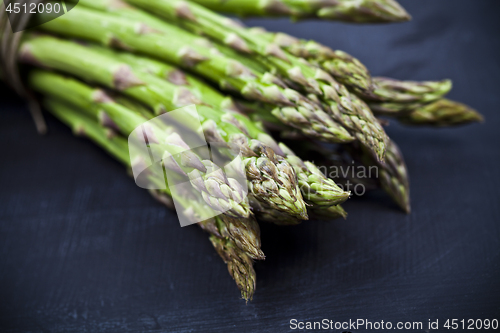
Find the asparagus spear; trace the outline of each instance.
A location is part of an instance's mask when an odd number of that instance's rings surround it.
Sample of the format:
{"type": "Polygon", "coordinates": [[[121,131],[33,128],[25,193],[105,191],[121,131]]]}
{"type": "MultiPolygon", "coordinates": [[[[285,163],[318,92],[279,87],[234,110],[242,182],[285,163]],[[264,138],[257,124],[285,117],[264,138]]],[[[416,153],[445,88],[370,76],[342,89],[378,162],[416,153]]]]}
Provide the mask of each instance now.
{"type": "MultiPolygon", "coordinates": [[[[94,81],[112,88],[117,88],[117,74],[121,81],[118,85],[122,93],[138,99],[160,112],[166,110],[193,103],[194,97],[191,93],[180,89],[176,86],[151,75],[136,71],[120,61],[74,43],[60,40],[50,37],[36,37],[24,43],[21,50],[21,58],[36,64],[61,70],[74,74],[90,81],[94,81]],[[134,79],[137,84],[131,87],[128,83],[123,87],[125,77],[130,83],[130,78],[134,79]],[[93,69],[87,70],[79,64],[90,64],[93,69]],[[123,75],[125,69],[127,76],[123,75]],[[164,107],[170,103],[170,107],[164,107]]],[[[248,179],[249,190],[261,199],[266,201],[275,208],[285,211],[307,220],[305,205],[296,183],[295,174],[293,170],[284,159],[278,156],[268,147],[256,140],[250,140],[236,127],[232,124],[223,120],[224,112],[215,110],[207,106],[198,106],[197,111],[202,118],[202,125],[205,136],[212,142],[217,142],[238,147],[241,151],[248,179]]]]}
{"type": "MultiPolygon", "coordinates": [[[[264,259],[261,250],[258,258],[237,246],[233,240],[225,236],[226,224],[224,220],[226,216],[222,215],[199,223],[198,224],[201,228],[210,233],[210,240],[216,250],[227,265],[229,272],[237,284],[244,299],[251,300],[255,289],[255,284],[256,276],[253,266],[252,258],[257,259],[264,259]]],[[[75,111],[75,108],[64,104],[56,100],[46,100],[45,104],[48,110],[61,120],[70,126],[76,135],[83,135],[89,138],[102,147],[113,156],[126,166],[131,167],[129,158],[127,140],[116,135],[110,135],[110,131],[102,127],[92,120],[75,111]]],[[[190,201],[183,198],[177,198],[176,200],[181,203],[186,215],[194,214],[201,209],[203,209],[203,203],[190,201]]],[[[166,190],[153,192],[155,198],[173,208],[171,194],[167,186],[166,190]]],[[[246,231],[243,231],[239,234],[244,235],[246,231]]],[[[258,231],[258,224],[255,225],[258,231]]]]}
{"type": "Polygon", "coordinates": [[[220,256],[227,265],[230,275],[232,276],[241,292],[242,297],[246,300],[252,300],[256,285],[256,275],[253,267],[253,263],[251,259],[247,254],[237,247],[230,240],[218,238],[211,234],[210,241],[220,256]]]}
{"type": "Polygon", "coordinates": [[[363,149],[357,149],[353,147],[350,148],[351,155],[357,157],[367,168],[374,165],[378,167],[378,179],[383,190],[407,213],[411,213],[410,194],[410,188],[407,168],[402,154],[399,148],[394,141],[390,140],[387,147],[387,151],[386,160],[383,162],[378,161],[372,154],[363,149]]]}
{"type": "MultiPolygon", "coordinates": [[[[271,208],[264,203],[258,202],[251,195],[249,199],[256,216],[259,220],[285,226],[301,224],[300,220],[271,208]]],[[[312,218],[320,220],[333,220],[341,217],[345,219],[347,216],[347,212],[339,205],[334,206],[326,206],[328,207],[321,206],[309,207],[308,212],[311,217],[312,218]]]]}
{"type": "Polygon", "coordinates": [[[431,102],[440,98],[447,94],[451,90],[452,86],[451,80],[433,81],[404,81],[383,77],[374,77],[373,81],[375,89],[372,94],[366,96],[368,100],[388,102],[398,102],[402,103],[419,102],[424,103],[431,102]]]}
{"type": "Polygon", "coordinates": [[[482,122],[484,119],[482,115],[475,110],[464,104],[443,98],[432,103],[420,107],[409,113],[404,113],[397,117],[400,122],[407,125],[428,126],[442,127],[462,125],[475,122],[482,122]]]}
{"type": "Polygon", "coordinates": [[[404,113],[409,113],[414,110],[426,105],[426,103],[415,102],[411,103],[389,102],[367,102],[369,106],[376,116],[396,116],[400,115],[404,113]]]}
{"type": "Polygon", "coordinates": [[[295,19],[315,17],[323,19],[362,23],[394,22],[407,21],[411,18],[409,15],[395,0],[363,0],[359,1],[351,0],[255,0],[191,0],[215,11],[236,14],[242,16],[283,16],[295,19]]]}
{"type": "Polygon", "coordinates": [[[334,6],[328,7],[319,12],[318,16],[322,18],[359,23],[376,23],[409,21],[412,17],[394,0],[363,0],[359,1],[353,0],[345,0],[341,2],[345,6],[334,6]]]}
{"type": "Polygon", "coordinates": [[[331,220],[339,218],[347,219],[347,212],[339,205],[336,206],[331,206],[326,208],[320,207],[322,208],[313,208],[309,210],[310,215],[311,213],[311,218],[322,220],[331,220]]]}
{"type": "Polygon", "coordinates": [[[315,41],[299,39],[281,32],[275,33],[268,32],[262,28],[258,27],[248,29],[252,32],[261,36],[271,42],[276,44],[294,56],[306,59],[310,63],[315,65],[321,68],[330,74],[338,81],[354,90],[363,92],[372,90],[371,76],[368,70],[359,60],[344,52],[339,50],[334,50],[315,41]]]}
{"type": "Polygon", "coordinates": [[[383,160],[387,137],[383,129],[365,103],[351,95],[346,88],[321,69],[314,67],[301,59],[285,52],[277,45],[257,36],[229,19],[216,14],[196,4],[179,0],[161,0],[157,1],[133,0],[125,0],[128,2],[150,11],[182,26],[191,31],[208,35],[215,40],[230,46],[241,52],[249,54],[258,59],[272,71],[276,71],[285,78],[296,84],[307,93],[317,95],[333,117],[364,145],[377,153],[378,159],[383,160]]]}
{"type": "MultiPolygon", "coordinates": [[[[138,52],[155,57],[192,71],[210,80],[219,84],[222,89],[236,92],[251,100],[260,100],[278,106],[292,108],[298,113],[302,115],[302,120],[309,119],[306,125],[311,124],[312,128],[306,132],[314,134],[318,137],[335,142],[349,142],[354,139],[344,128],[334,121],[318,106],[294,90],[276,85],[274,81],[275,77],[269,73],[262,75],[253,71],[239,62],[226,57],[216,50],[208,46],[205,39],[197,37],[178,28],[165,23],[150,25],[154,18],[148,16],[144,19],[136,19],[137,12],[128,10],[114,11],[114,15],[98,12],[78,6],[70,12],[41,26],[42,29],[66,36],[82,38],[103,44],[138,52]],[[161,29],[156,28],[161,25],[161,29]]],[[[298,121],[290,116],[290,119],[281,119],[295,125],[298,121]]]]}
{"type": "Polygon", "coordinates": [[[443,126],[452,126],[465,124],[473,122],[480,122],[484,119],[479,113],[466,105],[443,98],[452,88],[452,82],[449,80],[435,81],[401,81],[393,79],[381,77],[375,77],[373,81],[375,89],[371,92],[357,92],[360,96],[368,102],[373,111],[380,115],[385,115],[394,117],[404,124],[413,125],[422,125],[442,127],[443,126]]]}
{"type": "MultiPolygon", "coordinates": [[[[252,138],[263,142],[269,146],[278,154],[284,156],[293,167],[298,177],[299,183],[299,187],[303,196],[309,204],[315,205],[326,206],[336,205],[344,201],[349,197],[349,193],[342,190],[331,180],[327,178],[310,162],[304,162],[298,157],[287,147],[281,144],[279,145],[260,127],[251,122],[249,118],[240,114],[233,114],[235,119],[229,121],[234,123],[252,138]]],[[[104,50],[100,47],[93,47],[102,52],[106,52],[114,57],[122,60],[135,69],[144,71],[155,74],[189,90],[201,100],[214,106],[224,109],[232,110],[237,109],[230,97],[225,96],[205,83],[189,75],[174,67],[154,60],[125,53],[108,50],[104,50]]]]}
{"type": "Polygon", "coordinates": [[[376,77],[372,80],[374,88],[373,91],[357,91],[357,94],[368,103],[373,111],[379,114],[389,114],[413,110],[418,107],[434,101],[446,95],[452,89],[452,83],[450,80],[434,81],[402,81],[394,79],[382,77],[376,77]]]}

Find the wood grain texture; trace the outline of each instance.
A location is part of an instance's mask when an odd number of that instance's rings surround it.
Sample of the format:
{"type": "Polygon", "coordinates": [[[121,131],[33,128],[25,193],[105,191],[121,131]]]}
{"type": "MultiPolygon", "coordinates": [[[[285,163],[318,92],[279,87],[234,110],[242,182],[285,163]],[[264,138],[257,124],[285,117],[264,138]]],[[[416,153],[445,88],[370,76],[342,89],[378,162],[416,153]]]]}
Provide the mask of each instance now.
{"type": "Polygon", "coordinates": [[[312,38],[355,55],[368,65],[374,75],[391,76],[402,79],[454,79],[454,89],[450,97],[475,107],[486,116],[486,123],[457,129],[414,129],[391,124],[387,130],[405,153],[411,177],[413,213],[407,216],[400,212],[383,193],[373,193],[364,197],[351,199],[345,206],[350,215],[347,221],[307,222],[295,227],[262,226],[263,249],[268,259],[256,264],[258,279],[255,300],[248,304],[241,300],[233,282],[202,231],[195,227],[180,228],[175,215],[152,200],[146,192],[137,188],[119,164],[85,140],[73,137],[68,129],[49,116],[50,135],[38,137],[23,103],[3,88],[0,118],[0,332],[288,332],[290,319],[307,320],[329,319],[342,321],[360,318],[376,321],[417,321],[498,317],[500,313],[500,179],[498,166],[500,162],[499,64],[500,55],[498,1],[406,0],[401,2],[415,18],[411,23],[389,25],[357,26],[324,22],[303,22],[295,25],[284,20],[248,20],[248,24],[284,31],[305,38],[312,38]]]}

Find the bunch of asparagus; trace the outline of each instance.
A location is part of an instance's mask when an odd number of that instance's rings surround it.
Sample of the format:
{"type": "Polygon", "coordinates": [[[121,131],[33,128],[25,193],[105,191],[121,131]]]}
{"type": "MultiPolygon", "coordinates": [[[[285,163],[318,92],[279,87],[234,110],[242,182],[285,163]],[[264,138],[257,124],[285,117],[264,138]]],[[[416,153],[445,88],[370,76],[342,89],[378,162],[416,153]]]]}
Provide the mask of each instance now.
{"type": "Polygon", "coordinates": [[[404,211],[411,212],[408,175],[401,151],[385,132],[379,117],[388,116],[410,125],[450,126],[483,120],[477,112],[464,105],[444,98],[451,88],[451,81],[427,82],[398,81],[388,78],[374,78],[360,61],[343,51],[331,49],[314,41],[301,40],[285,34],[268,32],[261,28],[248,28],[211,10],[217,10],[246,15],[285,15],[295,18],[317,17],[354,22],[386,22],[408,20],[409,16],[394,0],[321,0],[249,0],[242,3],[235,0],[81,0],[73,10],[24,34],[18,57],[20,62],[28,66],[26,84],[41,96],[46,109],[71,127],[76,134],[88,137],[129,168],[144,164],[145,160],[129,160],[127,137],[143,124],[166,112],[194,104],[201,119],[202,133],[208,141],[237,149],[242,155],[246,184],[241,184],[203,154],[189,150],[186,141],[171,123],[153,123],[148,129],[148,138],[154,138],[159,153],[180,158],[164,158],[162,164],[179,179],[185,179],[192,190],[175,195],[163,178],[147,173],[147,182],[159,185],[150,193],[164,204],[178,212],[210,234],[210,241],[225,263],[246,301],[253,297],[256,281],[253,260],[263,260],[258,220],[283,225],[295,225],[304,220],[344,218],[348,215],[341,206],[351,195],[346,182],[385,190],[404,211]],[[359,165],[378,168],[378,177],[371,179],[352,177],[329,178],[320,168],[327,166],[340,166],[354,162],[359,165]]]}

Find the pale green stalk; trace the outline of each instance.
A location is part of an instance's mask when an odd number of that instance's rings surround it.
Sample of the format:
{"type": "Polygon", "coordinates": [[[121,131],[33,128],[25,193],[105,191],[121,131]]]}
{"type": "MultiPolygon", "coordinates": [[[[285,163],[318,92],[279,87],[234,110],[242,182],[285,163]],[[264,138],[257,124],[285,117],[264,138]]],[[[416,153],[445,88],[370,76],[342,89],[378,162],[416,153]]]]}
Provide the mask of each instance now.
{"type": "Polygon", "coordinates": [[[476,122],[483,122],[484,120],[483,116],[475,110],[464,104],[446,99],[441,99],[431,103],[420,107],[410,112],[401,114],[399,117],[395,118],[402,123],[407,125],[418,126],[445,127],[458,126],[476,122]]]}
{"type": "Polygon", "coordinates": [[[289,17],[294,20],[308,18],[319,18],[327,20],[333,20],[358,23],[374,23],[397,22],[407,21],[412,17],[394,0],[190,0],[215,11],[239,15],[245,17],[249,16],[268,17],[289,17]]]}
{"type": "Polygon", "coordinates": [[[248,29],[252,32],[278,45],[283,49],[297,57],[304,58],[310,63],[324,70],[335,78],[336,80],[354,90],[364,92],[373,90],[370,74],[366,67],[357,59],[343,51],[338,50],[334,50],[315,41],[299,39],[285,33],[279,32],[268,32],[264,29],[259,27],[248,29]]]}

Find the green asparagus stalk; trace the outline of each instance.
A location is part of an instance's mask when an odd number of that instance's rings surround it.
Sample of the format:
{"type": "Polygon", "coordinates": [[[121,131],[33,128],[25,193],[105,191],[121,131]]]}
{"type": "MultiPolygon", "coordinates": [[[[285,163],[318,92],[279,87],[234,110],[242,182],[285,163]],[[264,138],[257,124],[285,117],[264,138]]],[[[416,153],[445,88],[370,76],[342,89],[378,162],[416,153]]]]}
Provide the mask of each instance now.
{"type": "Polygon", "coordinates": [[[376,77],[372,80],[374,88],[373,91],[357,91],[357,94],[369,104],[371,109],[378,114],[390,114],[413,110],[418,107],[434,101],[440,99],[450,91],[453,83],[449,80],[435,81],[402,81],[394,79],[382,77],[376,77]]]}
{"type": "MultiPolygon", "coordinates": [[[[217,229],[217,235],[219,238],[223,238],[231,242],[242,251],[245,252],[248,257],[255,260],[264,260],[265,256],[261,248],[260,229],[258,223],[253,215],[247,218],[235,218],[225,214],[221,214],[209,220],[214,222],[217,229]]],[[[205,223],[200,223],[204,226],[204,230],[208,229],[206,221],[205,223]]],[[[200,203],[192,201],[199,207],[200,203]]],[[[197,218],[192,221],[198,221],[201,219],[197,218]]],[[[194,212],[194,207],[190,209],[194,212]]],[[[189,207],[188,208],[193,206],[193,202],[189,207]]],[[[185,203],[182,207],[186,207],[185,203]]]]}
{"type": "Polygon", "coordinates": [[[367,100],[371,99],[375,101],[407,103],[416,102],[426,103],[431,102],[440,98],[447,94],[452,88],[452,84],[451,80],[433,81],[402,81],[394,79],[382,77],[373,78],[374,87],[373,95],[367,95],[367,100]]]}
{"type": "Polygon", "coordinates": [[[340,84],[324,71],[311,65],[299,58],[285,52],[277,45],[257,36],[229,19],[218,15],[204,8],[193,3],[180,0],[161,0],[157,1],[135,0],[125,0],[128,2],[150,11],[193,32],[206,34],[215,40],[232,47],[238,51],[249,54],[258,59],[272,71],[276,71],[286,79],[294,83],[307,93],[317,95],[334,118],[347,129],[366,147],[376,152],[379,159],[383,160],[387,137],[382,127],[375,118],[367,105],[360,100],[350,95],[346,87],[340,84]]]}
{"type": "Polygon", "coordinates": [[[448,126],[453,126],[483,121],[483,117],[476,111],[466,105],[443,98],[452,88],[452,82],[449,80],[435,81],[401,81],[393,79],[381,77],[373,77],[374,89],[372,92],[357,92],[361,98],[365,99],[369,104],[371,109],[379,115],[384,115],[394,117],[404,124],[413,125],[420,125],[441,127],[448,126]]]}
{"type": "Polygon", "coordinates": [[[256,276],[251,258],[243,251],[236,246],[230,240],[218,238],[211,234],[210,241],[220,256],[227,265],[229,273],[232,276],[241,292],[242,297],[246,300],[252,300],[256,285],[256,276]]]}
{"type": "Polygon", "coordinates": [[[373,23],[396,22],[410,21],[411,17],[395,0],[364,0],[360,1],[350,0],[352,1],[346,0],[341,2],[344,6],[334,6],[328,7],[318,13],[318,17],[336,20],[358,23],[373,23]]]}
{"type": "Polygon", "coordinates": [[[403,156],[398,146],[391,140],[389,143],[387,157],[386,161],[382,164],[377,161],[376,163],[380,165],[380,182],[382,187],[391,197],[405,212],[409,214],[411,210],[409,176],[403,156]]]}
{"type": "Polygon", "coordinates": [[[411,112],[402,114],[395,119],[406,125],[423,126],[444,127],[464,125],[469,123],[478,122],[482,122],[484,119],[482,115],[475,110],[464,104],[443,98],[432,103],[420,107],[411,112]]]}
{"type": "Polygon", "coordinates": [[[348,22],[365,23],[395,22],[408,21],[410,18],[409,14],[394,0],[362,0],[360,1],[350,0],[254,0],[191,0],[210,9],[215,11],[234,14],[242,16],[274,16],[272,17],[280,16],[289,17],[293,19],[310,18],[318,18],[348,22]]]}
{"type": "MultiPolygon", "coordinates": [[[[345,145],[341,145],[338,149],[328,150],[323,147],[317,142],[313,142],[301,133],[289,129],[285,127],[274,117],[268,115],[266,111],[262,109],[262,106],[257,103],[244,103],[238,100],[237,104],[241,110],[251,118],[254,123],[259,124],[268,130],[274,132],[279,133],[280,138],[294,144],[294,150],[300,157],[314,162],[315,167],[319,168],[324,177],[328,179],[328,172],[321,171],[322,168],[333,167],[337,169],[346,170],[357,167],[353,164],[353,158],[345,155],[345,149],[339,149],[345,145]]],[[[380,187],[376,180],[369,178],[358,178],[350,173],[346,173],[345,177],[338,174],[331,178],[342,189],[347,192],[352,188],[358,185],[362,185],[364,189],[372,190],[380,187]]],[[[308,197],[303,194],[304,198],[308,197]]]]}
{"type": "Polygon", "coordinates": [[[268,32],[264,29],[259,27],[248,29],[252,32],[267,39],[268,41],[276,44],[294,56],[306,59],[310,63],[324,70],[335,78],[336,80],[354,90],[363,92],[372,90],[371,76],[368,70],[359,60],[344,52],[339,50],[334,50],[315,41],[299,39],[281,32],[275,33],[268,32]]]}
{"type": "Polygon", "coordinates": [[[411,103],[389,102],[367,102],[369,106],[375,115],[380,116],[397,116],[405,113],[409,113],[416,109],[420,108],[426,105],[426,103],[415,102],[411,103]]]}
{"type": "Polygon", "coordinates": [[[356,187],[360,184],[365,191],[381,187],[406,214],[411,212],[410,193],[410,188],[407,168],[402,154],[400,150],[393,140],[390,140],[387,147],[386,160],[383,162],[378,161],[374,155],[369,151],[358,145],[348,145],[341,147],[339,152],[333,152],[333,154],[339,154],[340,160],[336,157],[325,164],[330,165],[334,165],[341,168],[341,170],[360,170],[359,166],[368,171],[363,172],[361,178],[357,178],[357,174],[346,172],[347,179],[345,179],[345,183],[339,182],[343,185],[356,187]],[[342,157],[347,150],[350,161],[342,161],[342,157]],[[377,171],[372,175],[372,167],[377,171]]]}
{"type": "Polygon", "coordinates": [[[332,206],[324,208],[323,207],[317,208],[311,208],[309,211],[311,218],[321,220],[331,220],[339,218],[347,219],[347,212],[339,205],[336,206],[332,206]]]}
{"type": "MultiPolygon", "coordinates": [[[[200,227],[211,234],[210,239],[214,247],[224,261],[228,266],[229,272],[236,282],[244,299],[251,300],[255,289],[256,274],[253,268],[253,264],[251,255],[240,248],[229,238],[224,235],[226,230],[224,220],[225,216],[221,215],[205,221],[198,223],[200,227]]],[[[55,100],[46,100],[45,104],[48,110],[73,129],[74,133],[81,136],[83,135],[89,138],[100,146],[122,163],[128,167],[131,167],[129,158],[127,141],[119,136],[111,134],[110,130],[102,127],[95,121],[91,120],[75,111],[75,109],[55,100]]],[[[177,201],[181,204],[186,214],[194,214],[203,207],[203,203],[194,203],[189,200],[181,200],[184,198],[178,198],[177,201]]],[[[171,194],[167,186],[166,190],[153,192],[156,198],[171,208],[173,208],[171,194]]]]}
{"type": "Polygon", "coordinates": [[[358,156],[358,158],[366,167],[377,166],[378,170],[378,179],[383,190],[407,213],[411,213],[410,194],[410,188],[407,168],[402,154],[399,148],[394,141],[390,140],[388,144],[386,159],[384,162],[380,162],[371,154],[365,150],[361,149],[350,149],[352,156],[358,156]]]}
{"type": "MultiPolygon", "coordinates": [[[[273,112],[282,122],[299,130],[310,137],[323,141],[342,143],[350,142],[354,139],[341,124],[336,121],[315,103],[311,102],[295,91],[284,86],[282,82],[269,72],[265,72],[266,67],[250,58],[242,56],[230,48],[211,43],[204,38],[192,36],[185,31],[161,21],[152,16],[134,8],[128,6],[119,0],[83,0],[78,3],[96,10],[105,11],[119,18],[127,18],[126,22],[122,20],[120,24],[131,24],[131,20],[148,31],[162,34],[153,37],[156,46],[162,52],[151,52],[151,48],[146,48],[135,40],[129,39],[136,31],[129,28],[129,34],[120,38],[121,42],[114,46],[127,45],[126,49],[133,45],[135,50],[191,70],[211,81],[218,83],[223,90],[238,91],[247,99],[266,101],[270,104],[269,112],[273,112]],[[179,64],[179,55],[170,55],[174,47],[181,44],[167,45],[163,42],[167,39],[174,39],[183,45],[177,52],[183,54],[185,48],[198,52],[205,61],[192,65],[187,65],[181,60],[179,64]],[[278,99],[271,99],[265,96],[264,90],[275,95],[278,99]],[[221,65],[224,69],[222,75],[216,75],[221,65]],[[247,76],[237,74],[247,73],[247,76]],[[169,49],[163,50],[164,46],[169,49]]],[[[75,29],[76,36],[88,39],[106,44],[107,39],[106,35],[98,37],[93,29],[87,30],[89,24],[97,28],[102,21],[106,25],[107,29],[111,29],[107,19],[83,16],[88,12],[83,11],[75,18],[68,22],[63,22],[61,18],[43,27],[51,31],[64,35],[75,36],[72,31],[67,31],[63,25],[76,25],[86,33],[75,29]]]]}
{"type": "MultiPolygon", "coordinates": [[[[74,43],[60,40],[50,37],[35,37],[25,42],[21,49],[21,58],[32,63],[64,71],[94,82],[119,90],[124,94],[138,99],[155,110],[169,110],[188,104],[196,104],[195,98],[191,93],[152,75],[133,70],[128,66],[120,61],[74,43]],[[130,82],[130,78],[137,82],[135,86],[123,83],[124,79],[130,82]],[[86,70],[90,65],[92,70],[86,70]],[[117,76],[120,82],[117,86],[117,76]]],[[[307,220],[305,205],[297,185],[294,171],[283,158],[277,155],[268,147],[256,140],[250,140],[234,125],[223,120],[225,113],[200,104],[197,108],[198,113],[202,118],[202,125],[205,137],[209,138],[211,142],[216,142],[233,145],[239,148],[245,164],[250,192],[254,193],[262,200],[266,201],[275,208],[307,220]]]]}

